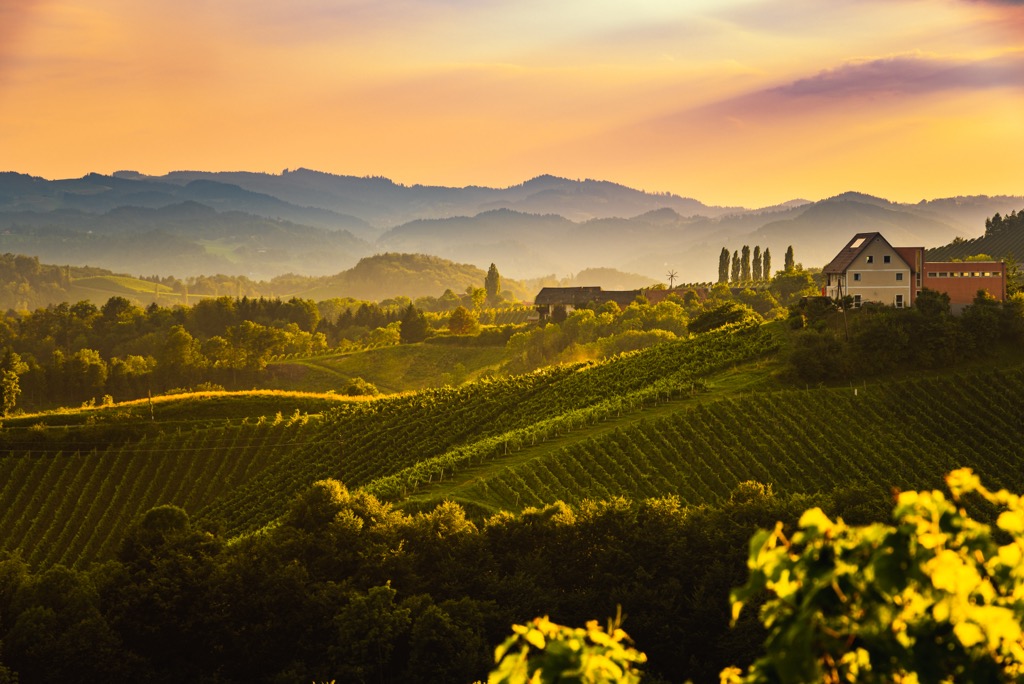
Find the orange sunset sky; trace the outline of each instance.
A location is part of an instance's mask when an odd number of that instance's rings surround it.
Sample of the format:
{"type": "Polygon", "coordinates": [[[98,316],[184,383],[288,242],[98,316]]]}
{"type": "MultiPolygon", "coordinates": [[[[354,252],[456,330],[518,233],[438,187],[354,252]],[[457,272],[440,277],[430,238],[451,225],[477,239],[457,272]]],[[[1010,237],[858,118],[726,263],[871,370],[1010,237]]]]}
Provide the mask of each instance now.
{"type": "Polygon", "coordinates": [[[155,175],[178,169],[279,171],[302,166],[339,174],[387,176],[400,183],[509,186],[543,173],[610,180],[650,191],[669,191],[715,204],[762,206],[800,197],[812,200],[855,189],[902,202],[964,194],[1024,194],[1024,2],[968,0],[517,0],[0,0],[0,168],[56,179],[128,168],[155,175]]]}

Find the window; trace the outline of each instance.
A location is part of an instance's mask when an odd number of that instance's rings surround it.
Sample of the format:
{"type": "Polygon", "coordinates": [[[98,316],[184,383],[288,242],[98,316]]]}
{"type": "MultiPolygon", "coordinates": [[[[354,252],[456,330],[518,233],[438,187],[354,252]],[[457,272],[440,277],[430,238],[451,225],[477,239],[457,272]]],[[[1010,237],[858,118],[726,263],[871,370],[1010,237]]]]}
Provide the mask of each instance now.
{"type": "Polygon", "coordinates": [[[873,263],[873,255],[868,255],[866,258],[866,263],[873,263]]]}
{"type": "Polygon", "coordinates": [[[853,280],[856,281],[860,281],[861,279],[861,274],[859,273],[854,273],[853,276],[853,280]]]}
{"type": "Polygon", "coordinates": [[[898,272],[894,275],[896,275],[896,281],[903,281],[903,276],[905,275],[901,272],[898,272]]]}
{"type": "Polygon", "coordinates": [[[897,294],[895,301],[895,308],[904,308],[904,296],[901,294],[897,294]]]}
{"type": "Polygon", "coordinates": [[[944,278],[948,277],[948,272],[940,272],[937,277],[944,278]]]}
{"type": "Polygon", "coordinates": [[[886,265],[887,264],[891,263],[891,256],[889,255],[884,255],[883,257],[883,261],[886,265]]]}
{"type": "Polygon", "coordinates": [[[866,238],[856,238],[849,246],[850,248],[854,248],[854,249],[861,246],[864,242],[866,238]]]}
{"type": "Polygon", "coordinates": [[[859,308],[861,305],[861,295],[854,295],[853,304],[854,308],[859,308]]]}
{"type": "Polygon", "coordinates": [[[928,275],[929,278],[933,278],[937,277],[937,273],[935,272],[929,272],[928,275]]]}

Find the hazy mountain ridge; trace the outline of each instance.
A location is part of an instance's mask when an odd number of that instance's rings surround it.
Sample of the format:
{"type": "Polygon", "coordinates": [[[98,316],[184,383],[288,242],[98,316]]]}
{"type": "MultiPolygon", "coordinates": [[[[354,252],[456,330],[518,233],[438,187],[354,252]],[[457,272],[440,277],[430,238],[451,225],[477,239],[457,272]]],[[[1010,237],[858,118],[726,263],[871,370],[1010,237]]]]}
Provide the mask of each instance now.
{"type": "Polygon", "coordinates": [[[520,184],[501,189],[479,186],[453,187],[398,184],[386,178],[334,175],[302,168],[277,175],[252,173],[184,171],[171,173],[161,177],[138,177],[183,184],[204,178],[234,184],[241,188],[271,195],[293,203],[320,207],[357,216],[383,230],[418,219],[472,216],[494,209],[511,209],[525,213],[557,214],[576,221],[602,217],[630,216],[667,206],[687,215],[696,214],[716,216],[746,209],[738,207],[712,207],[693,199],[667,193],[649,193],[612,182],[588,179],[580,181],[543,174],[520,184]]]}
{"type": "Polygon", "coordinates": [[[545,174],[509,188],[406,186],[381,177],[359,178],[300,169],[278,173],[179,171],[157,177],[128,172],[54,181],[13,173],[0,174],[0,249],[34,255],[58,263],[87,263],[133,272],[183,276],[222,272],[267,279],[288,271],[311,276],[334,273],[375,252],[428,253],[484,269],[493,261],[505,276],[522,279],[554,276],[561,279],[598,264],[662,280],[667,270],[676,270],[682,283],[715,280],[721,247],[734,251],[745,245],[771,249],[777,267],[786,248],[793,244],[798,261],[809,267],[826,264],[854,232],[881,231],[893,244],[938,247],[958,237],[971,239],[983,233],[985,216],[1024,208],[1022,197],[959,197],[902,204],[851,190],[818,202],[795,200],[756,210],[710,206],[670,193],[649,193],[606,181],[576,181],[545,174]]]}
{"type": "Polygon", "coordinates": [[[239,186],[201,178],[181,185],[159,179],[122,173],[108,176],[93,173],[78,179],[48,180],[10,172],[0,173],[0,212],[41,211],[72,209],[90,213],[104,213],[120,207],[133,206],[156,209],[188,201],[198,202],[221,211],[241,211],[271,218],[277,218],[320,228],[349,230],[358,233],[372,233],[370,226],[361,219],[320,207],[295,205],[272,195],[247,190],[239,186]]]}
{"type": "Polygon", "coordinates": [[[244,274],[257,279],[268,279],[287,271],[300,271],[309,275],[329,274],[356,263],[359,258],[373,252],[368,244],[344,230],[327,230],[235,211],[220,212],[198,202],[189,201],[157,208],[121,206],[101,214],[72,209],[37,211],[0,212],[0,251],[38,256],[44,262],[79,265],[92,265],[135,274],[156,274],[183,277],[216,273],[244,274]]]}

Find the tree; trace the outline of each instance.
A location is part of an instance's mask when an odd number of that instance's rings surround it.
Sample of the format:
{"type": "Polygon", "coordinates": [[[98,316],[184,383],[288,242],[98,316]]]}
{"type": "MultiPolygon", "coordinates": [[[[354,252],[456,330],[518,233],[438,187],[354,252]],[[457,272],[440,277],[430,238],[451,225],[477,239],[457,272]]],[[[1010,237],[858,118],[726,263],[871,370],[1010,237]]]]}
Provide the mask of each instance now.
{"type": "Polygon", "coordinates": [[[392,346],[400,344],[401,340],[401,322],[397,321],[384,326],[376,328],[370,332],[366,339],[367,343],[374,346],[392,346]]]}
{"type": "Polygon", "coordinates": [[[795,266],[793,247],[790,245],[785,253],[784,270],[788,272],[793,270],[795,266]]]}
{"type": "Polygon", "coordinates": [[[730,257],[729,250],[725,247],[723,247],[720,254],[718,272],[718,283],[727,283],[729,280],[729,275],[730,257]]]}
{"type": "Polygon", "coordinates": [[[770,290],[782,306],[790,306],[802,296],[819,294],[811,273],[794,269],[788,269],[772,278],[770,290]]]}
{"type": "Polygon", "coordinates": [[[732,256],[731,265],[731,282],[735,284],[739,282],[741,272],[740,257],[738,251],[734,251],[732,256]]]}
{"type": "Polygon", "coordinates": [[[763,255],[763,279],[767,280],[771,279],[772,275],[771,270],[771,256],[770,249],[766,248],[763,255]]]}
{"type": "Polygon", "coordinates": [[[748,282],[751,278],[751,252],[748,245],[742,245],[741,266],[741,281],[748,282]]]}
{"type": "Polygon", "coordinates": [[[476,287],[471,285],[466,288],[466,293],[470,302],[475,310],[480,310],[487,299],[487,293],[485,289],[476,287]]]}
{"type": "Polygon", "coordinates": [[[494,263],[491,263],[484,281],[484,287],[488,303],[492,305],[496,304],[500,301],[501,281],[501,277],[494,263]]]}
{"type": "Polygon", "coordinates": [[[12,412],[21,393],[19,377],[30,369],[28,365],[22,361],[20,355],[12,351],[8,351],[0,367],[0,407],[4,416],[8,415],[12,412]]]}
{"type": "Polygon", "coordinates": [[[925,288],[920,291],[915,299],[914,307],[926,316],[939,316],[950,313],[950,296],[946,293],[925,288]]]}
{"type": "Polygon", "coordinates": [[[461,335],[466,335],[474,333],[478,327],[477,319],[475,315],[463,306],[459,306],[450,314],[448,325],[449,330],[452,334],[461,335]]]}
{"type": "Polygon", "coordinates": [[[429,329],[429,325],[424,312],[410,303],[403,314],[400,329],[400,343],[413,343],[422,342],[427,336],[429,329]]]}
{"type": "Polygon", "coordinates": [[[360,377],[354,377],[345,389],[345,394],[349,396],[376,396],[380,394],[379,390],[374,384],[367,381],[360,377]]]}
{"type": "Polygon", "coordinates": [[[752,277],[754,281],[759,281],[763,279],[763,264],[760,246],[755,246],[753,251],[752,272],[752,277]]]}

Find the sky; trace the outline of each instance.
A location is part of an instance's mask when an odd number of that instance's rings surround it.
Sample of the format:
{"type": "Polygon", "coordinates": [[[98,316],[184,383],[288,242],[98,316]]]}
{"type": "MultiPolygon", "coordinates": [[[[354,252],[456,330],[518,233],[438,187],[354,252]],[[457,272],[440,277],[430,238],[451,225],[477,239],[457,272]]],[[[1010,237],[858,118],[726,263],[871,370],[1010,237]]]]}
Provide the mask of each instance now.
{"type": "Polygon", "coordinates": [[[609,180],[653,192],[670,192],[718,205],[766,206],[797,198],[814,200],[853,190],[906,202],[968,194],[1024,195],[1024,0],[289,0],[0,0],[0,168],[55,179],[128,169],[154,175],[182,169],[271,172],[302,167],[344,175],[385,176],[404,184],[512,186],[541,174],[609,180]]]}

